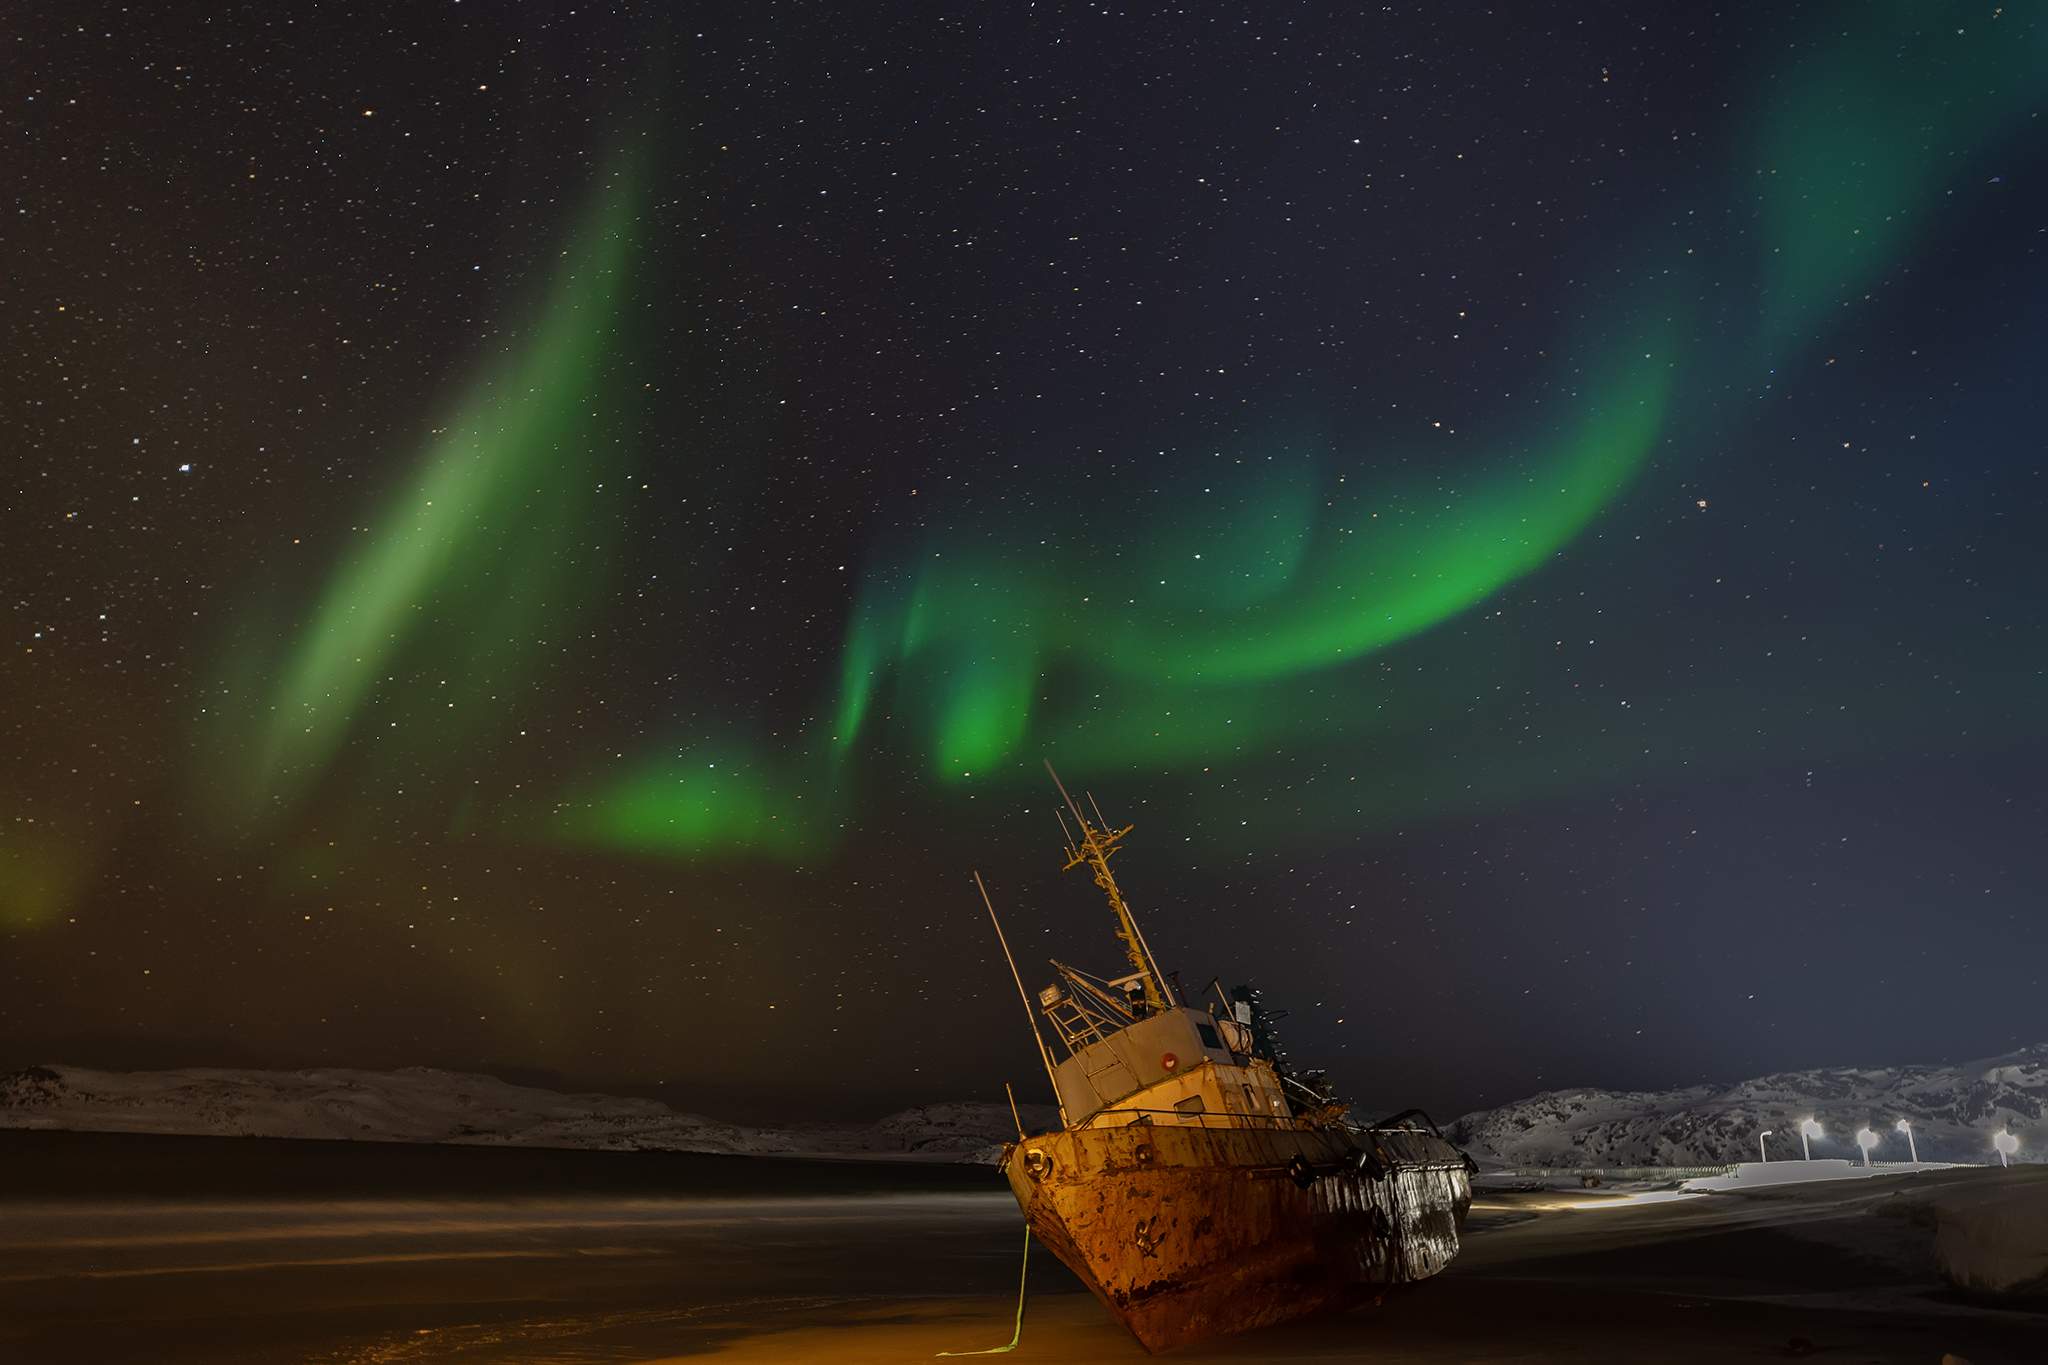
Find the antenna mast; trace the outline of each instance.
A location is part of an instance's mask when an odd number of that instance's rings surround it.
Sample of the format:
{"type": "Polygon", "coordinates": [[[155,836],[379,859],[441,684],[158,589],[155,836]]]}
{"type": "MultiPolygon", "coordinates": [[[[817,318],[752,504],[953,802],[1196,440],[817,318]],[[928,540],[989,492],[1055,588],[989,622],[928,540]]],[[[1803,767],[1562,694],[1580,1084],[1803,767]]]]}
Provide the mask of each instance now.
{"type": "Polygon", "coordinates": [[[1047,759],[1045,766],[1082,835],[1078,846],[1068,839],[1066,871],[1085,864],[1092,871],[1095,884],[1103,890],[1118,921],[1117,936],[1123,942],[1129,962],[1143,985],[1146,1004],[1156,1012],[1176,1004],[1109,867],[1109,858],[1119,849],[1122,839],[1135,827],[1128,825],[1112,832],[1105,824],[1091,824],[1068,792],[1047,759]]]}
{"type": "MultiPolygon", "coordinates": [[[[1067,1111],[1061,1098],[1054,1066],[1039,1029],[1037,1019],[1028,996],[1024,991],[1018,971],[983,881],[977,869],[973,874],[975,883],[989,913],[1027,1014],[1027,1022],[1031,1030],[1034,1045],[1042,1059],[1064,1127],[1067,1111]]],[[[1021,1120],[1017,1120],[1021,1139],[1023,1135],[1021,1120]]],[[[1011,1103],[1015,1115],[1015,1100],[1012,1094],[1011,1103]]]]}

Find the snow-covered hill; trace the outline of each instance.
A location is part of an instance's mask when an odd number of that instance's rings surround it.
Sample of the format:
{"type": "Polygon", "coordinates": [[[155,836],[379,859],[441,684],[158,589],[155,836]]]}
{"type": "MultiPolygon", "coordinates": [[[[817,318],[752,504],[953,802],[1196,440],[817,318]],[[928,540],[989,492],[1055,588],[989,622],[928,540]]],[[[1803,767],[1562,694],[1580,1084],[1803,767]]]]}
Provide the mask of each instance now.
{"type": "Polygon", "coordinates": [[[1555,1091],[1455,1120],[1446,1133],[1481,1159],[1522,1167],[1584,1167],[1715,1164],[1757,1159],[1759,1132],[1776,1130],[1768,1141],[1772,1160],[1799,1155],[1798,1123],[1811,1115],[1824,1126],[1825,1136],[1812,1141],[1814,1156],[1859,1156],[1853,1133],[1867,1124],[1884,1139],[1873,1155],[1877,1160],[1906,1161],[1907,1141],[1893,1129],[1897,1119],[1909,1119],[1922,1160],[1980,1162],[1994,1160],[1991,1135],[2007,1126],[2023,1143],[2017,1160],[2043,1161],[2048,1150],[2048,1043],[2006,1055],[1953,1066],[1834,1068],[1780,1073],[1724,1087],[1702,1086],[1659,1092],[1621,1092],[1593,1089],[1555,1091]]]}
{"type": "MultiPolygon", "coordinates": [[[[256,1136],[627,1150],[666,1150],[760,1155],[906,1158],[987,1162],[1015,1128],[1006,1104],[934,1104],[897,1113],[875,1123],[753,1128],[679,1112],[659,1101],[594,1094],[567,1094],[505,1082],[489,1076],[419,1068],[385,1071],[330,1069],[275,1071],[202,1068],[148,1072],[107,1072],[67,1066],[41,1066],[0,1076],[0,1127],[230,1136],[256,1136]]],[[[1053,1110],[1027,1107],[1024,1117],[1036,1132],[1057,1122],[1053,1110]]]]}
{"type": "MultiPolygon", "coordinates": [[[[747,1127],[678,1111],[657,1100],[557,1092],[478,1075],[429,1069],[272,1071],[205,1068],[149,1072],[110,1072],[47,1065],[0,1076],[0,1127],[774,1155],[988,1161],[1015,1130],[1007,1106],[992,1102],[921,1105],[872,1123],[747,1127]]],[[[1816,1116],[1826,1133],[1811,1144],[1815,1156],[1857,1156],[1853,1132],[1867,1123],[1883,1137],[1877,1160],[1905,1160],[1907,1143],[1892,1127],[1898,1118],[1910,1119],[1923,1160],[1992,1161],[1991,1134],[2006,1127],[2021,1139],[2018,1161],[2048,1160],[2048,1043],[2000,1057],[1954,1066],[1825,1069],[1782,1073],[1725,1087],[1703,1086],[1660,1092],[1555,1091],[1457,1119],[1446,1133],[1483,1160],[1521,1167],[1696,1165],[1755,1160],[1758,1132],[1773,1128],[1772,1159],[1798,1155],[1798,1120],[1816,1116]]],[[[1023,1120],[1035,1132],[1057,1123],[1051,1108],[1027,1107],[1023,1120]]]]}

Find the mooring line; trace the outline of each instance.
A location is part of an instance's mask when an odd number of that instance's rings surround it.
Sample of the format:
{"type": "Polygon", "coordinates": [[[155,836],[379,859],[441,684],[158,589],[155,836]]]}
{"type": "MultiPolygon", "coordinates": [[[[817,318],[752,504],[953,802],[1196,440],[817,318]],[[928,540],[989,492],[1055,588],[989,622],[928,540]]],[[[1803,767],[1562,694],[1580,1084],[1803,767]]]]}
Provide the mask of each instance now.
{"type": "Polygon", "coordinates": [[[1028,1277],[1028,1255],[1030,1243],[1030,1229],[1027,1223],[1024,1234],[1023,1253],[1020,1263],[1020,1276],[1015,1325],[1012,1340],[1008,1344],[972,1351],[942,1351],[934,1354],[938,1357],[959,1357],[1006,1353],[1016,1349],[1021,1339],[1021,1324],[1025,1301],[1026,1281],[1028,1277]]]}

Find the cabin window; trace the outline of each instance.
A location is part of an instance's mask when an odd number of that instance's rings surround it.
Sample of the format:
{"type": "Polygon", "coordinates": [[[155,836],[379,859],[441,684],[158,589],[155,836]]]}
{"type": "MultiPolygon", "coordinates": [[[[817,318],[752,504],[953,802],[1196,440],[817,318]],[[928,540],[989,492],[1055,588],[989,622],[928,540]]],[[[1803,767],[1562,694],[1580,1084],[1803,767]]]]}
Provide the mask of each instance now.
{"type": "Polygon", "coordinates": [[[1175,1109],[1182,1114],[1199,1114],[1205,1112],[1205,1104],[1202,1095],[1193,1095],[1176,1102],[1175,1109]]]}
{"type": "Polygon", "coordinates": [[[1245,1099],[1247,1114],[1257,1114],[1261,1108],[1255,1093],[1249,1085],[1241,1086],[1245,1099]]]}
{"type": "Polygon", "coordinates": [[[1196,1025],[1199,1037],[1204,1047],[1213,1050],[1224,1050],[1217,1031],[1212,1024],[1201,1022],[1196,1025]]]}

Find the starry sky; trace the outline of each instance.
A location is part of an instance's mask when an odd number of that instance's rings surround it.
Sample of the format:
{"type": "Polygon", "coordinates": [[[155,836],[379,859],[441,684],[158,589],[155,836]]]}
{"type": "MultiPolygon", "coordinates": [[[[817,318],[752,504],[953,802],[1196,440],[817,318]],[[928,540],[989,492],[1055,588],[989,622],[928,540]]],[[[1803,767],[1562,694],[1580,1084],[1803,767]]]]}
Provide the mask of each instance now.
{"type": "Polygon", "coordinates": [[[31,2],[6,20],[0,486],[0,1064],[446,1066],[646,1093],[732,1116],[830,1116],[1043,1088],[969,871],[984,873],[1032,984],[1047,956],[1117,971],[1109,916],[1082,874],[1062,874],[1046,759],[1133,832],[1120,871],[1158,957],[1190,983],[1253,980],[1289,1015],[1285,1042],[1367,1108],[1468,1109],[1563,1085],[1666,1086],[1796,1066],[1969,1058],[2045,1037],[2048,494],[2038,402],[2048,338],[2048,14],[2034,4],[1192,6],[380,3],[129,7],[31,2]]]}

